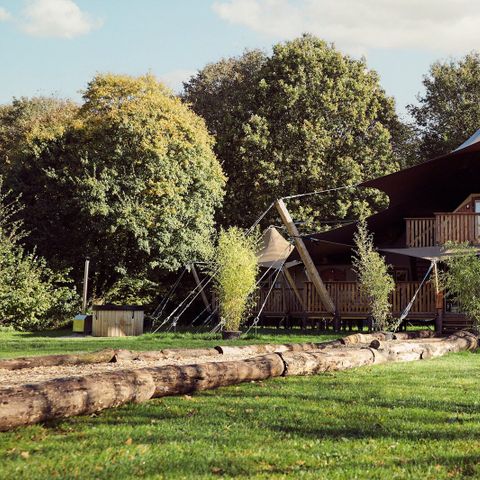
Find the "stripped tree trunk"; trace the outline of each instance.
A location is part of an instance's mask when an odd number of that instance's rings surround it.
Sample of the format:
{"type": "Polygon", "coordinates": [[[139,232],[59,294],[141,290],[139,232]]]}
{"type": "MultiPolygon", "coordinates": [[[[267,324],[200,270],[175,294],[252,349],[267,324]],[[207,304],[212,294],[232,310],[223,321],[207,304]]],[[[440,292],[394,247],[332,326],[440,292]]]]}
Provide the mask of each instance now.
{"type": "Polygon", "coordinates": [[[273,354],[241,361],[209,363],[181,366],[165,366],[153,368],[143,368],[88,375],[83,377],[75,377],[56,379],[37,384],[0,389],[0,432],[19,426],[36,423],[52,419],[92,413],[106,408],[119,406],[128,402],[142,402],[154,397],[181,394],[235,384],[247,381],[261,380],[282,375],[285,366],[279,355],[273,354]]]}
{"type": "MultiPolygon", "coordinates": [[[[409,361],[439,356],[447,353],[478,348],[478,338],[469,332],[459,332],[443,339],[404,342],[379,340],[381,334],[373,334],[373,346],[351,343],[343,346],[335,343],[327,347],[322,344],[309,344],[316,347],[313,352],[285,351],[237,361],[204,363],[191,365],[142,368],[88,375],[81,377],[61,378],[40,383],[0,389],[0,430],[8,430],[17,426],[30,424],[52,419],[92,413],[106,408],[118,406],[128,402],[142,402],[154,397],[181,394],[251,381],[262,380],[277,376],[306,375],[395,361],[409,361]],[[317,345],[323,345],[324,349],[319,349],[317,345]]],[[[362,340],[372,340],[370,335],[363,335],[362,340]]]]}
{"type": "Polygon", "coordinates": [[[13,359],[8,359],[0,360],[0,368],[2,369],[13,370],[48,366],[77,365],[111,362],[115,355],[115,351],[112,349],[106,349],[95,352],[74,354],[62,355],[32,356],[34,357],[21,357],[13,359]]]}

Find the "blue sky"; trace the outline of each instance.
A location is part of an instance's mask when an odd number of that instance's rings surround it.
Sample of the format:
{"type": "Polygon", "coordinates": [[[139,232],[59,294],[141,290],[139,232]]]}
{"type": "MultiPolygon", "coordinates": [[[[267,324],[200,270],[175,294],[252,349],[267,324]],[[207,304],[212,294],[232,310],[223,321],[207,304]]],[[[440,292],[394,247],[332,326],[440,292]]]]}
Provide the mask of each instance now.
{"type": "Polygon", "coordinates": [[[9,102],[12,97],[55,94],[79,99],[81,90],[97,71],[136,74],[151,72],[177,90],[181,81],[209,62],[215,61],[224,56],[238,55],[246,48],[270,49],[273,43],[294,37],[304,32],[310,32],[333,42],[343,51],[356,56],[365,55],[369,66],[379,72],[382,84],[388,93],[397,99],[399,113],[403,113],[405,105],[413,102],[421,87],[422,76],[434,60],[464,54],[480,44],[480,31],[477,27],[480,14],[479,2],[464,0],[395,0],[120,0],[0,0],[0,61],[2,68],[0,79],[0,102],[9,102]]]}

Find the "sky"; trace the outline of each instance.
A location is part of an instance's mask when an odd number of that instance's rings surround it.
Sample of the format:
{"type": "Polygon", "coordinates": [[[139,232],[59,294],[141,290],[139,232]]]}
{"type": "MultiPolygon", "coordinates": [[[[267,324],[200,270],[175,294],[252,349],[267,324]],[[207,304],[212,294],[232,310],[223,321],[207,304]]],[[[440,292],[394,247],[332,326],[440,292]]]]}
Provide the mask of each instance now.
{"type": "Polygon", "coordinates": [[[78,100],[88,81],[98,72],[124,73],[134,75],[151,72],[178,92],[183,82],[203,66],[224,57],[239,55],[246,49],[259,48],[269,52],[273,44],[308,32],[334,43],[341,51],[358,58],[364,56],[369,67],[378,71],[383,86],[388,94],[396,97],[398,113],[405,116],[405,106],[415,102],[417,94],[422,91],[422,78],[434,61],[461,56],[480,46],[480,1],[476,0],[0,0],[0,103],[10,102],[13,97],[53,94],[78,100]]]}

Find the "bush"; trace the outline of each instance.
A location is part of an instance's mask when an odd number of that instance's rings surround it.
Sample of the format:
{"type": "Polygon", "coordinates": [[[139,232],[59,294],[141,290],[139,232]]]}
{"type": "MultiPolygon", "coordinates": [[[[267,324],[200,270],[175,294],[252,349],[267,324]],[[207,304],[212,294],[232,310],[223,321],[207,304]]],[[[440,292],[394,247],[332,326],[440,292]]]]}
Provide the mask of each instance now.
{"type": "Polygon", "coordinates": [[[480,319],[480,261],[477,255],[477,248],[465,243],[461,244],[448,243],[445,247],[451,255],[443,259],[448,269],[440,274],[440,280],[443,288],[447,291],[450,298],[458,303],[463,312],[473,319],[477,329],[480,319]]]}
{"type": "Polygon", "coordinates": [[[216,254],[216,264],[217,272],[215,278],[215,289],[219,300],[221,320],[226,330],[238,331],[248,308],[248,299],[255,289],[258,270],[257,254],[258,238],[255,234],[248,237],[236,226],[220,232],[216,254]]]}
{"type": "Polygon", "coordinates": [[[21,229],[21,223],[11,220],[19,209],[17,200],[7,202],[7,195],[1,193],[2,184],[0,180],[0,325],[5,326],[11,326],[20,330],[36,330],[56,325],[73,314],[79,303],[79,299],[74,289],[69,286],[70,281],[67,276],[67,272],[55,272],[48,268],[45,260],[34,253],[27,252],[20,242],[24,235],[21,229]]]}
{"type": "Polygon", "coordinates": [[[354,255],[352,259],[353,268],[357,275],[361,286],[361,290],[368,300],[371,314],[373,318],[373,328],[376,330],[386,330],[391,327],[390,320],[391,305],[389,297],[395,287],[394,281],[392,277],[389,273],[389,267],[385,262],[384,257],[380,255],[373,245],[373,235],[368,232],[366,222],[363,220],[358,223],[358,229],[354,237],[355,246],[354,255]]]}
{"type": "Polygon", "coordinates": [[[124,277],[116,282],[108,291],[102,300],[106,303],[116,303],[136,305],[149,305],[153,303],[159,292],[160,285],[157,283],[142,277],[130,278],[132,277],[124,277]]]}

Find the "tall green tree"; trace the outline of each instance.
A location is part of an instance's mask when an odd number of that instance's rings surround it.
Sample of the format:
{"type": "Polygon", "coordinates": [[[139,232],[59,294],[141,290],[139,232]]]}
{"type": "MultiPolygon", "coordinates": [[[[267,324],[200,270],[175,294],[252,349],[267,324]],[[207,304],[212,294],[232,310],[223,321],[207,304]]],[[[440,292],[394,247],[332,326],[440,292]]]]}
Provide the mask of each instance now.
{"type": "Polygon", "coordinates": [[[433,63],[423,81],[424,93],[418,97],[418,105],[409,105],[409,110],[418,127],[421,139],[420,154],[423,159],[430,159],[447,153],[456,148],[480,128],[480,53],[472,52],[462,58],[433,63]]]}
{"type": "MultiPolygon", "coordinates": [[[[203,121],[152,76],[133,77],[114,75],[98,75],[89,84],[83,96],[83,103],[61,136],[50,142],[35,161],[28,164],[28,182],[24,181],[22,186],[27,201],[24,218],[31,232],[30,241],[56,265],[77,265],[79,273],[83,257],[88,254],[92,259],[94,268],[100,274],[97,280],[102,291],[127,277],[151,279],[156,272],[175,269],[185,262],[205,258],[211,253],[210,237],[214,229],[213,212],[221,204],[225,177],[212,149],[213,141],[203,121]]],[[[17,181],[27,171],[23,169],[16,172],[17,181]]]]}
{"type": "MultiPolygon", "coordinates": [[[[205,68],[185,84],[185,99],[197,113],[203,116],[217,141],[216,152],[229,179],[222,217],[223,224],[248,225],[277,197],[346,185],[350,185],[397,170],[390,132],[398,123],[393,100],[387,96],[380,86],[377,74],[367,68],[365,63],[343,55],[332,46],[308,34],[295,40],[275,45],[270,56],[250,51],[240,57],[221,61],[205,68]]],[[[290,203],[295,219],[306,222],[306,228],[318,228],[322,219],[345,218],[368,212],[380,205],[384,198],[376,192],[344,192],[290,203]]]]}

